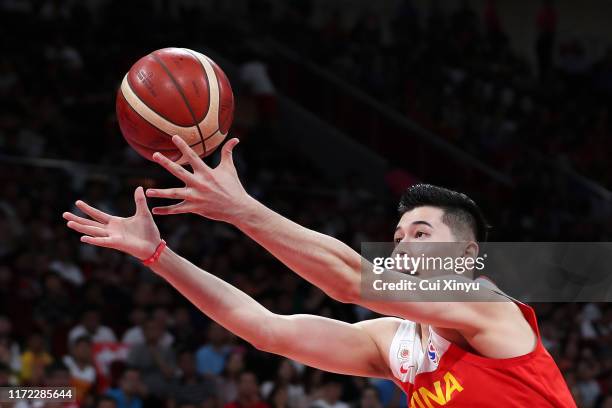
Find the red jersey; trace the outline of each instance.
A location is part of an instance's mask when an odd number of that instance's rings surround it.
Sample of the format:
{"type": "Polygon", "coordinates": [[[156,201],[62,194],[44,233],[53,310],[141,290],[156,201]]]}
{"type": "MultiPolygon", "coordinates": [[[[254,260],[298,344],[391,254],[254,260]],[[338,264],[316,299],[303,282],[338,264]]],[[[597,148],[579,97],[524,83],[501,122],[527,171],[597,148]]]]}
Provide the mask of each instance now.
{"type": "Polygon", "coordinates": [[[396,381],[407,394],[410,408],[455,407],[577,407],[556,364],[541,342],[534,310],[527,305],[517,302],[519,308],[537,336],[537,345],[533,351],[523,356],[504,359],[487,358],[465,351],[458,346],[443,338],[430,328],[428,346],[426,352],[422,350],[420,331],[414,322],[404,321],[400,324],[393,339],[389,354],[390,366],[396,381]]]}

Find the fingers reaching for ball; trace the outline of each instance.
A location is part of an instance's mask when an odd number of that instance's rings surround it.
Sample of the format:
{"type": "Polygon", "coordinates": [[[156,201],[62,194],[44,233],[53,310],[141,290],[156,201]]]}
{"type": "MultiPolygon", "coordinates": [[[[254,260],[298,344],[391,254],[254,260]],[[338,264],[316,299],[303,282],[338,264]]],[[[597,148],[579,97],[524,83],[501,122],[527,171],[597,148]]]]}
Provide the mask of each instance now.
{"type": "Polygon", "coordinates": [[[199,156],[192,147],[190,147],[179,135],[175,135],[172,137],[172,141],[175,145],[179,149],[190,165],[194,170],[209,169],[209,168],[199,156]]]}
{"type": "Polygon", "coordinates": [[[247,194],[239,179],[232,157],[234,148],[239,142],[238,138],[233,138],[226,142],[221,153],[221,160],[218,166],[212,169],[205,164],[191,147],[176,135],[172,140],[193,167],[193,173],[186,170],[181,166],[157,152],[153,155],[154,160],[164,167],[172,174],[185,183],[184,188],[148,189],[146,193],[147,197],[177,200],[183,200],[179,203],[163,207],[156,207],[151,211],[156,215],[166,215],[192,212],[212,219],[227,221],[232,219],[240,212],[236,209],[246,202],[247,194]]]}
{"type": "Polygon", "coordinates": [[[169,159],[164,155],[158,152],[157,152],[152,155],[153,160],[159,164],[180,180],[187,184],[193,183],[195,180],[195,176],[180,165],[173,161],[169,159]]]}

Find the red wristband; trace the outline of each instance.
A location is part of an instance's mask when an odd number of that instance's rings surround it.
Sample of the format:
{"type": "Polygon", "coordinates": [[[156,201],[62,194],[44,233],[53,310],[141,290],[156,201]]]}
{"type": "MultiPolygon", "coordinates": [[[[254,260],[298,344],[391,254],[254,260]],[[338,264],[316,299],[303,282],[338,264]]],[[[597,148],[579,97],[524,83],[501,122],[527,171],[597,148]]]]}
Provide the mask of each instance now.
{"type": "Polygon", "coordinates": [[[161,254],[166,247],[166,242],[162,239],[152,256],[144,260],[142,260],[142,263],[147,266],[151,265],[152,264],[158,260],[161,255],[161,254]]]}

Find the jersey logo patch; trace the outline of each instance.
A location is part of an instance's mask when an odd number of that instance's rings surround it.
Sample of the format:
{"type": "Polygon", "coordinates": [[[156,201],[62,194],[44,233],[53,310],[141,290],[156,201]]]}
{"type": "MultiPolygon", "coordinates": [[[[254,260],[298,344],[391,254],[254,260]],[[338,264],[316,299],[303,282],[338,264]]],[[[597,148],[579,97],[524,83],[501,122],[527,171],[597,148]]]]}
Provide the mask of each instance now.
{"type": "Polygon", "coordinates": [[[430,338],[430,340],[428,345],[428,349],[427,351],[428,357],[434,364],[438,364],[439,360],[439,354],[433,343],[430,338]]]}
{"type": "Polygon", "coordinates": [[[400,361],[404,361],[409,360],[411,356],[411,352],[410,347],[413,344],[410,342],[400,342],[398,353],[398,358],[400,361]]]}
{"type": "Polygon", "coordinates": [[[408,362],[405,362],[400,366],[399,371],[402,375],[404,375],[408,373],[413,369],[414,369],[414,365],[409,364],[408,362]]]}

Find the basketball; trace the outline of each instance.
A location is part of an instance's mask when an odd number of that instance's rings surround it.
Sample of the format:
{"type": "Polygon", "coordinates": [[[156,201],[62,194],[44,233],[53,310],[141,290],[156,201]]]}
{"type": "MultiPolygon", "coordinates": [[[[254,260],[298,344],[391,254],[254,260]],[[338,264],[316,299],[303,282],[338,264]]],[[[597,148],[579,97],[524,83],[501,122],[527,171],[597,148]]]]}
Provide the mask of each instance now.
{"type": "Polygon", "coordinates": [[[165,48],[153,52],[138,60],[124,77],[117,93],[116,104],[116,112],[121,131],[125,139],[134,150],[147,159],[151,160],[154,153],[158,151],[179,164],[185,164],[187,160],[171,141],[172,135],[178,135],[186,141],[201,158],[212,153],[224,140],[233,121],[234,103],[233,93],[228,79],[219,66],[207,56],[192,50],[183,48],[165,48]]]}

